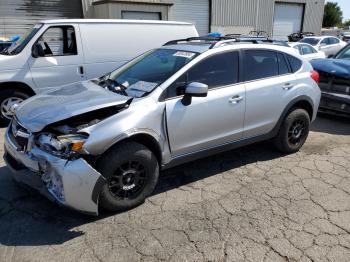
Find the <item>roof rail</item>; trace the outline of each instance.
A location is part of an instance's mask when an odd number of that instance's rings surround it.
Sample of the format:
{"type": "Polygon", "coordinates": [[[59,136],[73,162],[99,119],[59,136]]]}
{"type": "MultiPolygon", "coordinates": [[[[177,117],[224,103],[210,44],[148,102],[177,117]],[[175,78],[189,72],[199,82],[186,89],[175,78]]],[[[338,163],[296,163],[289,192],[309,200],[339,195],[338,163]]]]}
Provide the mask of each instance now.
{"type": "Polygon", "coordinates": [[[217,37],[204,36],[187,38],[188,39],[183,39],[173,40],[166,43],[162,46],[172,45],[176,45],[181,43],[198,42],[203,42],[211,45],[210,46],[209,49],[211,49],[219,47],[230,44],[240,43],[247,43],[260,44],[264,43],[284,46],[288,46],[287,42],[270,39],[266,37],[262,36],[253,36],[234,34],[228,34],[228,35],[217,37]]]}
{"type": "Polygon", "coordinates": [[[216,42],[229,39],[233,39],[230,37],[225,37],[227,36],[219,37],[201,36],[197,37],[192,37],[184,39],[173,40],[166,43],[162,46],[173,45],[175,45],[183,42],[187,43],[188,42],[192,42],[197,41],[197,42],[201,41],[210,42],[216,42]]]}

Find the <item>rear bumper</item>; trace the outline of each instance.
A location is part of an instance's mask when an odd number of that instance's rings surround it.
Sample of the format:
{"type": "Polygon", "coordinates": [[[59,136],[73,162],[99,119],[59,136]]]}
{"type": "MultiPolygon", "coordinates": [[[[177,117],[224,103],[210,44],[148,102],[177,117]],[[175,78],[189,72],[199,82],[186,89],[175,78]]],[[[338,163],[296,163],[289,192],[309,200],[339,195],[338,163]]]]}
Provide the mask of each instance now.
{"type": "Polygon", "coordinates": [[[322,94],[320,106],[320,111],[331,111],[334,113],[338,113],[343,114],[350,115],[350,95],[341,94],[326,92],[322,92],[322,94]]]}
{"type": "Polygon", "coordinates": [[[34,146],[29,152],[18,151],[15,144],[11,139],[7,131],[5,137],[5,152],[4,159],[15,180],[23,183],[37,190],[45,196],[61,205],[89,214],[98,215],[98,196],[101,186],[106,180],[82,158],[69,161],[65,159],[61,159],[45,152],[34,146]]]}

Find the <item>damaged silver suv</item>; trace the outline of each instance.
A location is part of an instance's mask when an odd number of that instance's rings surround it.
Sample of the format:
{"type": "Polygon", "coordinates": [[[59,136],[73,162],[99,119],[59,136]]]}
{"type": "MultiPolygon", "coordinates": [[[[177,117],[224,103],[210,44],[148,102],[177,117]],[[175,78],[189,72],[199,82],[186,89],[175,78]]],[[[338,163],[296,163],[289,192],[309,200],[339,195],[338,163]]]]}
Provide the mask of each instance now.
{"type": "Polygon", "coordinates": [[[97,215],[99,207],[110,210],[125,210],[141,204],[154,190],[161,170],[192,160],[259,141],[271,139],[279,150],[286,153],[293,153],[301,148],[308,136],[310,122],[315,119],[320,99],[320,91],[317,84],[318,76],[309,63],[296,54],[292,49],[271,44],[240,43],[235,39],[209,38],[197,38],[173,41],[158,49],[147,52],[101,78],[62,87],[48,93],[32,97],[18,106],[15,111],[15,116],[6,133],[4,157],[16,180],[28,184],[58,203],[83,212],[97,215]]]}

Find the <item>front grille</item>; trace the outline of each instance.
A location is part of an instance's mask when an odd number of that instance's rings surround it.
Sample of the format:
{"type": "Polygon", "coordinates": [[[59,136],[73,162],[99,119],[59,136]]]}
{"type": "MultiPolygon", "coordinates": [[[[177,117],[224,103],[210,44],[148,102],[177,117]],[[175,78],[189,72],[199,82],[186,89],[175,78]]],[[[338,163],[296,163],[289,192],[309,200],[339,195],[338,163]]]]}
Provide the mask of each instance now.
{"type": "Polygon", "coordinates": [[[320,77],[320,81],[319,86],[322,91],[337,94],[346,95],[350,95],[350,80],[348,79],[330,75],[321,74],[320,77]]]}
{"type": "Polygon", "coordinates": [[[25,151],[28,144],[28,141],[30,134],[24,127],[19,124],[17,120],[13,119],[11,126],[11,128],[9,132],[10,138],[16,145],[18,147],[17,149],[21,151],[25,151]]]}
{"type": "Polygon", "coordinates": [[[332,88],[332,92],[339,94],[350,95],[350,81],[349,79],[335,78],[332,83],[331,90],[332,88]]]}

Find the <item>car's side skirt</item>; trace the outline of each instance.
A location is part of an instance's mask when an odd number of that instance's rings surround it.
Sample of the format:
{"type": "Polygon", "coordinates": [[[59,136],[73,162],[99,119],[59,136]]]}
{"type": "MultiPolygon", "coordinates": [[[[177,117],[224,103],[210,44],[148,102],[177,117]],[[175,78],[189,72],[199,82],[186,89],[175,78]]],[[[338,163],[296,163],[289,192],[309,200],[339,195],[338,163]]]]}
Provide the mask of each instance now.
{"type": "Polygon", "coordinates": [[[272,138],[276,135],[274,131],[270,132],[270,133],[253,137],[232,142],[221,145],[211,148],[200,151],[179,156],[174,158],[168,163],[162,166],[163,170],[171,168],[182,164],[203,158],[231,150],[245,146],[251,144],[271,139],[272,138]]]}

